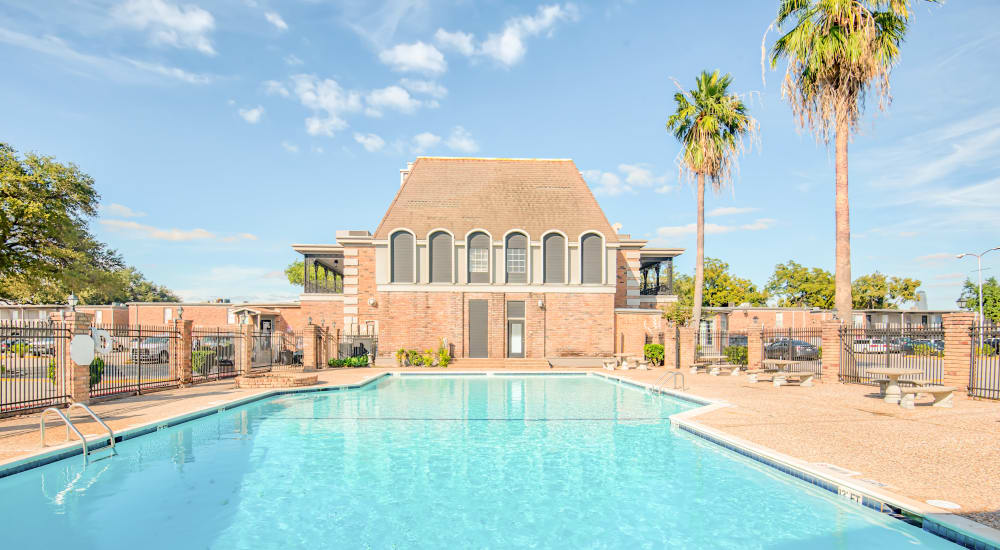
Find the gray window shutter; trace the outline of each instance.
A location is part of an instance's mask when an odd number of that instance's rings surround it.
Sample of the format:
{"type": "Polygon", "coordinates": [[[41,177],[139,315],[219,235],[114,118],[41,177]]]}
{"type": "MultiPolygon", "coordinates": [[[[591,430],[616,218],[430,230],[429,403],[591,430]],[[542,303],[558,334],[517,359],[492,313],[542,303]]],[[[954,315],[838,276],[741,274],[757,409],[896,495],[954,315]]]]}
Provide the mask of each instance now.
{"type": "MultiPolygon", "coordinates": [[[[473,248],[483,249],[487,250],[487,258],[490,254],[491,244],[489,236],[484,233],[478,232],[469,236],[467,250],[468,255],[473,248]]],[[[490,275],[489,271],[485,272],[473,272],[469,271],[469,283],[486,283],[490,282],[490,275]]],[[[467,257],[467,266],[471,264],[467,257]]]]}
{"type": "Polygon", "coordinates": [[[452,282],[453,264],[453,243],[452,238],[449,234],[442,232],[437,232],[430,237],[430,282],[443,282],[448,283],[452,282]]]}
{"type": "Polygon", "coordinates": [[[546,283],[555,283],[560,284],[565,282],[565,239],[562,235],[556,234],[548,234],[543,241],[544,252],[543,275],[543,281],[546,283]]]}
{"type": "Polygon", "coordinates": [[[476,358],[488,358],[488,300],[469,300],[468,304],[469,310],[469,357],[476,358]]]}
{"type": "Polygon", "coordinates": [[[601,272],[602,264],[602,253],[601,238],[599,235],[591,233],[584,236],[581,240],[581,263],[582,283],[587,284],[598,284],[602,282],[601,272]]]}
{"type": "Polygon", "coordinates": [[[507,319],[521,319],[525,318],[525,301],[507,301],[507,319]]]}
{"type": "Polygon", "coordinates": [[[391,245],[392,251],[391,266],[392,282],[407,283],[414,283],[414,237],[409,233],[400,231],[393,234],[391,238],[391,245]]]}
{"type": "Polygon", "coordinates": [[[524,270],[520,272],[510,272],[506,263],[510,260],[505,259],[505,271],[507,271],[507,282],[512,283],[527,283],[527,252],[528,244],[527,237],[522,234],[516,233],[508,236],[506,242],[506,246],[508,250],[508,256],[510,256],[509,249],[519,249],[524,251],[524,270]]]}

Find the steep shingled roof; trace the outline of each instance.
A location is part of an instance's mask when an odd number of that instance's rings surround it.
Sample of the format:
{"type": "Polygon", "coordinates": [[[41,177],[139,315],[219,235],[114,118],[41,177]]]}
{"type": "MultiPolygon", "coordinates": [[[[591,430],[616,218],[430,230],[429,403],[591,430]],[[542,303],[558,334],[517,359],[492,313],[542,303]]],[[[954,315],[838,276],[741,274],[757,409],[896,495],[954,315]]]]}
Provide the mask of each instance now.
{"type": "Polygon", "coordinates": [[[374,239],[387,239],[391,230],[398,228],[409,228],[422,240],[434,228],[447,228],[460,240],[473,228],[485,228],[497,241],[510,229],[524,229],[533,241],[549,230],[559,230],[567,234],[570,241],[576,241],[585,230],[596,230],[604,234],[607,242],[617,242],[617,236],[573,161],[566,159],[507,159],[418,157],[375,233],[374,239]]]}

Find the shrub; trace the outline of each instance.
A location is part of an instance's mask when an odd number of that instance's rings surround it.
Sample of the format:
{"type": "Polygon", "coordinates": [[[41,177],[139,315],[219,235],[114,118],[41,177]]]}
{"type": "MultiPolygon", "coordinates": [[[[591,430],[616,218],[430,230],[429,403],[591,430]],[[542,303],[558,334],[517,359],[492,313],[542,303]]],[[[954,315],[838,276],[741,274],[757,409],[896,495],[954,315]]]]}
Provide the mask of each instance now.
{"type": "Polygon", "coordinates": [[[215,352],[214,350],[197,350],[192,352],[191,356],[192,366],[192,371],[197,374],[206,374],[214,360],[215,352]]]}
{"type": "Polygon", "coordinates": [[[344,366],[349,367],[355,368],[360,367],[364,367],[368,366],[368,359],[367,355],[357,356],[348,358],[344,360],[344,366]]]}
{"type": "Polygon", "coordinates": [[[402,367],[407,355],[407,351],[403,348],[401,348],[396,351],[395,355],[397,366],[402,367]]]}
{"type": "Polygon", "coordinates": [[[424,366],[423,357],[418,350],[411,349],[407,351],[407,356],[412,366],[424,366]]]}
{"type": "Polygon", "coordinates": [[[439,345],[437,353],[438,366],[443,368],[447,368],[451,360],[450,352],[447,348],[442,341],[439,345]]]}
{"type": "Polygon", "coordinates": [[[30,350],[30,346],[26,343],[22,342],[18,342],[9,346],[8,350],[13,353],[15,353],[18,357],[23,358],[27,355],[30,350]]]}
{"type": "Polygon", "coordinates": [[[47,377],[53,385],[57,385],[56,376],[57,378],[57,368],[55,359],[50,359],[48,363],[47,370],[47,377]]]}
{"type": "Polygon", "coordinates": [[[976,354],[980,356],[990,357],[991,356],[997,355],[997,350],[993,347],[989,345],[984,345],[980,347],[977,347],[976,354]]]}
{"type": "Polygon", "coordinates": [[[105,366],[103,359],[99,358],[95,358],[89,366],[90,375],[89,384],[91,388],[100,383],[102,379],[105,366]]]}
{"type": "Polygon", "coordinates": [[[328,360],[328,367],[339,368],[345,366],[345,360],[340,359],[336,358],[332,358],[328,360]]]}
{"type": "Polygon", "coordinates": [[[664,358],[664,345],[652,343],[644,345],[644,356],[646,360],[655,365],[662,365],[664,358]]]}
{"type": "Polygon", "coordinates": [[[823,351],[822,346],[818,346],[818,358],[821,359],[822,359],[822,355],[823,351]]]}
{"type": "Polygon", "coordinates": [[[436,351],[429,349],[425,349],[423,355],[423,362],[425,366],[431,367],[435,365],[436,351]]]}
{"type": "Polygon", "coordinates": [[[936,348],[930,345],[924,344],[919,345],[915,346],[913,351],[915,355],[920,356],[936,356],[943,357],[944,354],[936,348]]]}
{"type": "Polygon", "coordinates": [[[725,348],[723,352],[726,357],[729,364],[745,366],[748,365],[748,348],[745,346],[732,345],[725,348]]]}

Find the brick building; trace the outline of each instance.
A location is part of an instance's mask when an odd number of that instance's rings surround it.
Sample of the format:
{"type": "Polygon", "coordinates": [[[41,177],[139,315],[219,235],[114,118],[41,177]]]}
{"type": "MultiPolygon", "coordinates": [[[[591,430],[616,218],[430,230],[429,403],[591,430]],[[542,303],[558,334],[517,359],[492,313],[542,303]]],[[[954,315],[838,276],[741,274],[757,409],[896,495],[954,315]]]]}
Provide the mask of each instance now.
{"type": "Polygon", "coordinates": [[[676,300],[672,293],[673,259],[682,249],[648,249],[645,242],[619,233],[611,226],[572,160],[457,158],[419,157],[400,173],[400,188],[375,231],[337,231],[334,244],[295,244],[292,248],[304,256],[306,276],[300,302],[303,316],[331,321],[346,334],[378,335],[378,356],[387,357],[400,348],[430,349],[445,341],[457,357],[521,358],[606,356],[616,352],[616,325],[632,323],[632,313],[648,320],[651,308],[676,300]]]}

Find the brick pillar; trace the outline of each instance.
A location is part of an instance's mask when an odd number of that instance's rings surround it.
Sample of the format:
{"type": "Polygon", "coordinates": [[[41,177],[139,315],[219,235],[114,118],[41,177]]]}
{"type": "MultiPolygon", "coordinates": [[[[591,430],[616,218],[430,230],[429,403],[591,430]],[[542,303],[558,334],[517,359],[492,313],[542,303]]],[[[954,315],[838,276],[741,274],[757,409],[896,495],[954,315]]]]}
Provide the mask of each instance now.
{"type": "MultiPolygon", "coordinates": [[[[69,345],[66,345],[67,355],[65,362],[67,369],[67,388],[71,402],[90,403],[90,364],[81,365],[74,362],[69,355],[69,345]]],[[[66,324],[71,337],[78,335],[90,335],[90,328],[92,321],[92,316],[84,313],[71,312],[66,317],[66,324]]]]}
{"type": "Polygon", "coordinates": [[[971,362],[972,346],[971,329],[977,314],[970,312],[962,312],[960,313],[950,313],[942,315],[942,326],[944,334],[943,384],[956,387],[960,391],[964,392],[968,391],[971,362]]]}
{"type": "Polygon", "coordinates": [[[305,371],[313,371],[317,370],[317,359],[319,350],[317,348],[317,337],[321,330],[318,326],[310,323],[305,326],[303,330],[303,366],[305,371]]]}
{"type": "Polygon", "coordinates": [[[697,340],[696,336],[695,327],[681,326],[679,331],[681,346],[681,364],[678,368],[689,368],[694,362],[696,358],[696,344],[697,340]]]}
{"type": "Polygon", "coordinates": [[[239,340],[237,344],[235,352],[236,356],[235,361],[235,367],[238,374],[242,375],[250,372],[252,365],[252,353],[253,349],[252,328],[250,325],[240,325],[239,329],[240,333],[239,340]]]}
{"type": "Polygon", "coordinates": [[[762,367],[763,355],[763,341],[762,326],[755,322],[747,329],[748,350],[747,348],[748,369],[756,369],[762,367]]]}
{"type": "Polygon", "coordinates": [[[173,330],[177,336],[175,340],[176,347],[170,354],[169,369],[169,378],[178,380],[181,386],[191,385],[192,381],[192,333],[193,321],[189,320],[174,320],[171,322],[173,330]]]}
{"type": "Polygon", "coordinates": [[[821,365],[822,377],[824,381],[829,382],[838,381],[839,377],[841,361],[841,355],[843,348],[840,336],[840,330],[842,326],[840,320],[828,320],[822,322],[821,326],[822,330],[822,341],[821,346],[822,352],[821,365]]]}

